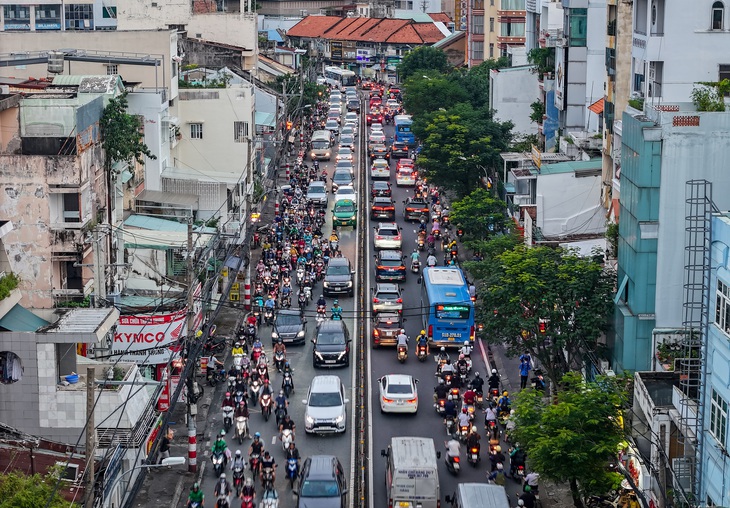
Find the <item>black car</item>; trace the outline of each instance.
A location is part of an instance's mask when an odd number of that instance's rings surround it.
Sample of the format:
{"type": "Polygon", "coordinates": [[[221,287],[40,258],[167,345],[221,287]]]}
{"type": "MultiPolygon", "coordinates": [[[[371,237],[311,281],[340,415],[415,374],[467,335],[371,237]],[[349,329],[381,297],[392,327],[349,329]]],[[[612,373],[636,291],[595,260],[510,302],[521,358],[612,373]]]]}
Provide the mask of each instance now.
{"type": "Polygon", "coordinates": [[[392,144],[390,149],[391,157],[395,159],[396,158],[409,158],[409,149],[406,143],[397,141],[392,144]]]}
{"type": "Polygon", "coordinates": [[[373,339],[372,343],[374,348],[387,345],[396,345],[397,341],[397,337],[403,327],[401,315],[397,313],[389,313],[379,313],[374,316],[372,329],[373,339]]]}
{"type": "Polygon", "coordinates": [[[300,312],[295,310],[283,309],[277,312],[271,336],[273,343],[280,339],[285,343],[298,344],[304,343],[306,338],[306,318],[301,317],[300,312]]]}
{"type": "Polygon", "coordinates": [[[395,204],[391,198],[380,196],[372,198],[370,219],[377,220],[395,220],[395,204]]]}
{"type": "Polygon", "coordinates": [[[376,144],[371,147],[370,152],[370,159],[373,160],[380,158],[388,160],[390,157],[388,150],[384,144],[376,144]]]}
{"type": "Polygon", "coordinates": [[[346,294],[349,296],[354,296],[353,278],[354,272],[351,267],[349,260],[345,257],[338,257],[334,258],[330,258],[325,272],[323,286],[323,293],[328,296],[335,295],[341,295],[346,294]]]}
{"type": "Polygon", "coordinates": [[[360,108],[360,100],[358,99],[349,99],[347,102],[347,109],[348,111],[352,111],[359,112],[360,108]]]}
{"type": "Polygon", "coordinates": [[[406,269],[403,256],[401,250],[380,250],[375,256],[375,278],[377,282],[388,282],[393,281],[402,282],[406,282],[406,269]]]}
{"type": "Polygon", "coordinates": [[[326,455],[315,455],[305,460],[303,465],[298,487],[294,494],[298,499],[297,508],[344,508],[348,506],[347,497],[348,492],[344,470],[337,457],[326,455]]]}
{"type": "Polygon", "coordinates": [[[428,218],[430,213],[429,205],[423,198],[409,198],[404,201],[404,218],[408,221],[419,221],[421,216],[424,215],[428,218]]]}
{"type": "Polygon", "coordinates": [[[381,196],[390,197],[392,194],[391,184],[386,181],[373,181],[371,185],[371,193],[372,197],[381,196]]]}
{"type": "Polygon", "coordinates": [[[315,368],[320,367],[344,367],[349,366],[350,343],[351,341],[348,330],[343,320],[327,320],[320,323],[317,327],[316,338],[312,339],[313,347],[313,365],[315,368]]]}

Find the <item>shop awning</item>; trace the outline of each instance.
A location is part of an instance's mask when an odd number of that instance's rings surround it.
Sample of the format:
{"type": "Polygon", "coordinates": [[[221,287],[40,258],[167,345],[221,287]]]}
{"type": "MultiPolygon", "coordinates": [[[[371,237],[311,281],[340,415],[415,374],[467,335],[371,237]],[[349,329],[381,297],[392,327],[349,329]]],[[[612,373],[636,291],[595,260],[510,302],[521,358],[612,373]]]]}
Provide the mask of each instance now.
{"type": "Polygon", "coordinates": [[[42,327],[51,324],[18,304],[15,304],[0,320],[0,329],[13,332],[34,332],[42,327]]]}
{"type": "Polygon", "coordinates": [[[602,114],[604,109],[604,98],[602,98],[592,103],[589,107],[588,105],[588,109],[597,114],[602,114]]]}
{"type": "Polygon", "coordinates": [[[275,116],[273,113],[263,112],[255,112],[255,124],[270,127],[274,127],[276,124],[275,120],[275,116]]]}

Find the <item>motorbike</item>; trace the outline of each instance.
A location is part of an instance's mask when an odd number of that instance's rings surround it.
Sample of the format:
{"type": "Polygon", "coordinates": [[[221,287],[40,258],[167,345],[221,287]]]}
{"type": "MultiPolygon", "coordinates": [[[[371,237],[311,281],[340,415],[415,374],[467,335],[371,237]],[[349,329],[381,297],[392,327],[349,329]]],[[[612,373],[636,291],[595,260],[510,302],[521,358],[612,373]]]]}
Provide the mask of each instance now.
{"type": "Polygon", "coordinates": [[[233,414],[234,408],[231,406],[223,406],[223,424],[226,435],[232,426],[233,422],[233,414]]]}
{"type": "Polygon", "coordinates": [[[269,374],[267,364],[260,358],[257,368],[257,373],[260,380],[269,379],[269,374]]]}
{"type": "Polygon", "coordinates": [[[342,316],[341,312],[333,312],[331,318],[333,320],[341,321],[342,320],[342,316]]]}
{"type": "Polygon", "coordinates": [[[311,278],[305,281],[303,290],[306,298],[306,302],[308,303],[312,298],[312,283],[311,278]]]}
{"type": "Polygon", "coordinates": [[[479,463],[481,459],[480,454],[480,446],[478,442],[475,446],[470,447],[467,451],[467,455],[468,461],[472,466],[476,467],[478,463],[479,463]]]}
{"type": "Polygon", "coordinates": [[[226,380],[226,373],[225,368],[221,368],[213,371],[209,378],[209,382],[210,386],[216,386],[217,384],[226,380]]]}
{"type": "Polygon", "coordinates": [[[264,491],[260,505],[260,508],[278,508],[278,494],[271,485],[269,489],[264,489],[264,491]]]}
{"type": "Polygon", "coordinates": [[[475,417],[475,410],[476,410],[475,406],[476,405],[470,404],[466,406],[467,410],[467,413],[469,417],[470,421],[473,421],[475,417]]]}
{"type": "Polygon", "coordinates": [[[274,310],[271,308],[265,308],[264,313],[264,319],[266,324],[270,326],[273,325],[274,319],[274,310]]]}
{"type": "Polygon", "coordinates": [[[518,483],[522,483],[524,479],[525,475],[525,466],[522,464],[516,466],[512,472],[513,477],[518,483]]]}
{"type": "Polygon", "coordinates": [[[439,398],[434,405],[434,407],[436,411],[439,415],[443,415],[445,411],[445,407],[446,399],[444,398],[439,398]]]}
{"type": "Polygon", "coordinates": [[[256,453],[252,453],[249,457],[249,465],[250,469],[254,475],[257,474],[260,467],[260,454],[256,453]]]}
{"type": "Polygon", "coordinates": [[[287,460],[287,479],[289,480],[290,486],[293,490],[293,486],[299,474],[299,466],[298,462],[295,458],[291,458],[287,460]]]}
{"type": "Polygon", "coordinates": [[[241,498],[242,500],[241,508],[254,508],[253,496],[249,494],[247,495],[246,495],[241,498]]]}
{"type": "Polygon", "coordinates": [[[458,401],[462,398],[461,397],[460,391],[458,387],[451,387],[449,393],[449,394],[453,396],[454,401],[458,401]]]}
{"type": "Polygon", "coordinates": [[[492,401],[496,403],[498,401],[499,397],[499,389],[497,388],[491,388],[489,392],[489,396],[492,401]]]}
{"type": "MultiPolygon", "coordinates": [[[[261,325],[261,317],[262,311],[261,306],[257,305],[256,304],[253,308],[253,314],[256,320],[257,324],[261,325]]],[[[255,330],[254,328],[254,334],[253,334],[255,337],[255,330]]]]}
{"type": "Polygon", "coordinates": [[[249,396],[252,406],[255,407],[259,398],[259,394],[261,387],[260,380],[256,379],[251,382],[249,389],[250,391],[250,396],[249,396]]]}
{"type": "Polygon", "coordinates": [[[449,372],[443,374],[444,384],[448,387],[450,387],[453,381],[453,374],[449,372]]]}
{"type": "Polygon", "coordinates": [[[224,471],[224,452],[216,452],[212,454],[211,459],[212,460],[214,473],[217,479],[224,471]]]}
{"type": "Polygon", "coordinates": [[[293,381],[292,376],[290,372],[286,372],[284,375],[284,378],[282,382],[282,389],[284,392],[287,399],[294,390],[293,381]]]}
{"type": "Polygon", "coordinates": [[[413,260],[411,264],[411,269],[412,273],[419,273],[420,269],[420,261],[416,260],[413,260]]]}
{"type": "Polygon", "coordinates": [[[285,294],[287,295],[282,296],[281,305],[284,308],[291,308],[291,298],[290,293],[285,294]]]}
{"type": "Polygon", "coordinates": [[[287,410],[285,406],[278,406],[278,404],[274,411],[277,428],[278,428],[281,423],[284,419],[287,413],[287,410]]]}
{"type": "Polygon", "coordinates": [[[468,435],[470,429],[470,425],[460,425],[459,428],[458,432],[459,438],[462,442],[465,442],[466,438],[468,435]]]}
{"type": "Polygon", "coordinates": [[[454,419],[455,418],[444,418],[444,423],[447,435],[452,436],[455,434],[455,429],[456,423],[454,419]]]}
{"type": "Polygon", "coordinates": [[[427,346],[425,345],[417,345],[417,357],[419,361],[424,362],[427,358],[428,355],[427,350],[427,346]]]}
{"type": "Polygon", "coordinates": [[[459,240],[461,241],[464,234],[464,232],[462,228],[458,228],[456,231],[456,235],[459,240]]]}
{"type": "Polygon", "coordinates": [[[481,391],[476,391],[476,406],[480,409],[484,407],[484,399],[483,392],[481,391]]]}
{"type": "Polygon", "coordinates": [[[244,437],[249,434],[248,425],[248,418],[242,416],[236,417],[236,436],[240,445],[243,441],[244,437]]]}
{"type": "Polygon", "coordinates": [[[285,359],[285,355],[283,351],[276,351],[274,355],[274,360],[275,366],[278,372],[281,372],[284,365],[285,359]]]}
{"type": "Polygon", "coordinates": [[[304,276],[305,272],[303,267],[301,266],[297,268],[296,275],[296,280],[298,285],[301,286],[304,280],[304,276]]]}
{"type": "Polygon", "coordinates": [[[243,485],[244,477],[244,469],[242,465],[233,464],[235,465],[232,471],[233,475],[233,485],[235,489],[237,498],[240,497],[241,491],[243,485]]]}
{"type": "Polygon", "coordinates": [[[460,457],[456,456],[450,456],[446,453],[445,462],[448,471],[454,475],[458,475],[460,471],[460,457]]]}
{"type": "Polygon", "coordinates": [[[242,368],[243,359],[243,355],[241,354],[236,354],[234,355],[233,356],[233,363],[236,370],[240,372],[242,368]]]}
{"type": "Polygon", "coordinates": [[[263,353],[262,348],[259,344],[253,348],[251,356],[251,361],[254,363],[258,363],[259,360],[263,353]]]}
{"type": "Polygon", "coordinates": [[[397,358],[400,363],[404,363],[406,361],[408,353],[408,349],[407,346],[401,345],[397,347],[397,358]]]}
{"type": "Polygon", "coordinates": [[[534,373],[535,375],[531,380],[531,386],[537,390],[544,391],[546,386],[545,383],[542,370],[540,369],[535,369],[534,373]]]}
{"type": "Polygon", "coordinates": [[[267,466],[262,473],[262,486],[264,491],[273,490],[273,469],[267,466]]]}
{"type": "Polygon", "coordinates": [[[271,415],[272,409],[272,404],[271,395],[267,394],[261,396],[261,408],[265,421],[267,421],[271,415]]]}
{"type": "Polygon", "coordinates": [[[288,429],[284,429],[281,436],[282,448],[285,453],[289,446],[293,441],[294,437],[292,431],[288,429]]]}
{"type": "Polygon", "coordinates": [[[318,305],[317,308],[317,315],[316,319],[318,323],[319,323],[323,322],[326,318],[326,307],[323,305],[318,305]]]}

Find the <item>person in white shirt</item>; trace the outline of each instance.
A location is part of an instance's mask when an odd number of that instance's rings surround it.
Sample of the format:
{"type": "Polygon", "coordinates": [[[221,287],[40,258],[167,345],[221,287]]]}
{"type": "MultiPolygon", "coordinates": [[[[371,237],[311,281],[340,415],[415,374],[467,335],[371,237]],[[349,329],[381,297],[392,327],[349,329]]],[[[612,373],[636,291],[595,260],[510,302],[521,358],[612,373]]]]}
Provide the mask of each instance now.
{"type": "Polygon", "coordinates": [[[436,257],[432,254],[428,256],[427,261],[427,266],[431,267],[435,267],[437,265],[437,261],[436,257]]]}
{"type": "Polygon", "coordinates": [[[460,456],[460,443],[457,439],[452,439],[446,443],[447,457],[456,457],[460,456]]]}
{"type": "Polygon", "coordinates": [[[397,347],[405,346],[406,348],[408,345],[408,338],[403,328],[400,333],[397,337],[397,347]]]}
{"type": "Polygon", "coordinates": [[[470,420],[466,408],[463,408],[461,413],[458,416],[459,426],[462,427],[469,427],[470,425],[470,420]]]}

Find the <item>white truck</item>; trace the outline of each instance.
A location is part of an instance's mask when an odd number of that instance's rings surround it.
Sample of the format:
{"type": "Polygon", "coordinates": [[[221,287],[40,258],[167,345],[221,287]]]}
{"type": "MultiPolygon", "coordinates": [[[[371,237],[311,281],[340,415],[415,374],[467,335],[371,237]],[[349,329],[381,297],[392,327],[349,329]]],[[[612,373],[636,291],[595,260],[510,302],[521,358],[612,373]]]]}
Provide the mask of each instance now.
{"type": "Polygon", "coordinates": [[[440,457],[440,452],[436,452],[433,440],[429,438],[411,437],[393,437],[387,450],[382,450],[381,455],[385,457],[387,461],[385,479],[389,508],[438,508],[440,504],[440,491],[437,462],[440,457]]]}
{"type": "Polygon", "coordinates": [[[456,492],[451,496],[446,495],[445,502],[452,508],[506,508],[510,507],[508,495],[504,487],[497,485],[482,483],[459,483],[456,492]]]}
{"type": "Polygon", "coordinates": [[[328,130],[319,130],[312,133],[310,155],[312,160],[331,160],[332,156],[332,133],[328,130]]]}

